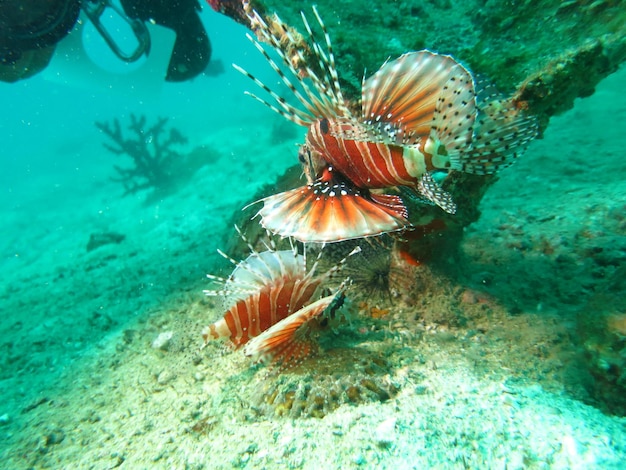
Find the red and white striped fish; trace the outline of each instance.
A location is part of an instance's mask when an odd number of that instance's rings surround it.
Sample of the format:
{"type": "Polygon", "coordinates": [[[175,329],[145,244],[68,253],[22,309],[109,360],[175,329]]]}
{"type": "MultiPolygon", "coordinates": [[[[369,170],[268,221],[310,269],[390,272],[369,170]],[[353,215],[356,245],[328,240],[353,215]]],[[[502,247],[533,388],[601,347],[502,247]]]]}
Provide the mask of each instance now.
{"type": "Polygon", "coordinates": [[[443,190],[432,176],[433,172],[455,170],[478,174],[490,174],[511,163],[537,134],[536,118],[528,115],[511,100],[504,99],[489,86],[477,85],[470,72],[450,56],[426,51],[410,52],[384,64],[373,76],[363,81],[360,110],[354,113],[341,92],[330,38],[315,7],[313,11],[325,37],[325,50],[315,39],[315,35],[303,13],[302,18],[309,37],[308,47],[277,17],[271,18],[271,26],[256,12],[251,13],[249,20],[259,39],[269,43],[282,59],[282,69],[257,40],[248,36],[301,105],[291,104],[241,67],[234,67],[249,77],[272,97],[274,105],[256,96],[252,96],[289,120],[309,129],[299,154],[308,185],[263,199],[264,206],[259,212],[263,226],[277,235],[293,237],[304,242],[331,242],[402,230],[410,226],[406,207],[399,196],[383,193],[384,189],[397,186],[409,188],[423,201],[438,205],[447,212],[454,214],[456,207],[450,195],[443,190]],[[306,66],[305,56],[312,53],[317,62],[319,73],[306,66]]]}
{"type": "Polygon", "coordinates": [[[210,275],[208,277],[223,284],[221,289],[204,291],[206,295],[223,297],[226,310],[223,317],[205,328],[202,333],[205,343],[213,339],[228,338],[234,350],[244,346],[244,354],[264,363],[294,363],[316,352],[317,346],[312,335],[318,322],[325,320],[326,315],[334,315],[343,302],[343,288],[339,289],[333,294],[317,300],[323,282],[339,270],[344,261],[322,273],[316,273],[319,259],[307,271],[305,255],[298,254],[297,249],[277,251],[271,248],[259,253],[251,248],[252,253],[244,261],[238,262],[219,252],[237,266],[228,278],[223,279],[210,275]]]}

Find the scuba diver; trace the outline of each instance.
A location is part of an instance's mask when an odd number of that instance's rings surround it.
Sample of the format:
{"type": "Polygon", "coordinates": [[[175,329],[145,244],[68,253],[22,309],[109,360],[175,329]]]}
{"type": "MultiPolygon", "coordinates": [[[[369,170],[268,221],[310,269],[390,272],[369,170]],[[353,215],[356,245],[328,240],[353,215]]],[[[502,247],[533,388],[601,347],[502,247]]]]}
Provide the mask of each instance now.
{"type": "Polygon", "coordinates": [[[46,68],[53,56],[56,44],[72,30],[82,10],[118,58],[126,62],[133,62],[150,52],[150,36],[145,22],[150,21],[174,31],[176,36],[165,79],[171,82],[179,82],[193,78],[206,69],[211,57],[211,43],[198,14],[201,8],[197,0],[118,0],[124,10],[110,0],[2,0],[0,4],[0,81],[13,82],[31,77],[46,68]],[[129,25],[137,41],[137,47],[129,53],[122,50],[116,42],[114,37],[100,21],[102,14],[110,10],[129,25]]]}

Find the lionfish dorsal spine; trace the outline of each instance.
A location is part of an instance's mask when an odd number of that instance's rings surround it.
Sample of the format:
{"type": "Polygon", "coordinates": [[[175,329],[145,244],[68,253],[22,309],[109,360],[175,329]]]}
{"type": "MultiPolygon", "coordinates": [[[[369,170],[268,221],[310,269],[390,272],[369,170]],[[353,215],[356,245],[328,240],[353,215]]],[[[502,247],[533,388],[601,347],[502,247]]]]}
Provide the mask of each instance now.
{"type": "MultiPolygon", "coordinates": [[[[246,260],[239,263],[240,267],[247,270],[257,277],[263,282],[267,277],[272,278],[272,272],[275,272],[275,267],[270,265],[268,261],[255,248],[250,242],[245,235],[237,225],[235,225],[235,229],[242,240],[247,246],[250,251],[250,254],[246,260]],[[261,265],[262,270],[254,269],[253,270],[250,261],[252,259],[258,260],[261,265]]],[[[272,256],[272,260],[278,260],[279,268],[279,276],[284,274],[287,271],[280,256],[272,256]]],[[[270,237],[270,247],[263,239],[263,243],[266,249],[266,252],[274,253],[277,251],[270,237]]]]}
{"type": "MultiPolygon", "coordinates": [[[[256,84],[268,93],[283,109],[282,111],[266,101],[248,92],[248,94],[289,120],[297,124],[305,127],[315,119],[315,113],[324,108],[323,103],[318,103],[318,98],[304,81],[299,80],[306,97],[301,94],[296,87],[258,41],[247,33],[247,37],[261,53],[272,68],[302,105],[306,108],[306,112],[288,103],[285,99],[274,92],[268,87],[243,69],[235,65],[236,69],[254,80],[256,84]]],[[[299,79],[298,73],[294,66],[284,53],[280,40],[257,11],[253,11],[253,13],[249,18],[251,24],[256,25],[261,35],[273,48],[293,76],[299,79]]],[[[297,44],[297,40],[292,35],[287,27],[276,14],[275,21],[278,28],[285,34],[288,44],[297,44]]],[[[302,51],[298,49],[298,55],[302,57],[302,51]]]]}
{"type": "MultiPolygon", "coordinates": [[[[304,127],[308,126],[312,119],[312,115],[290,104],[282,97],[273,91],[266,85],[254,76],[236,64],[232,64],[235,69],[249,78],[258,86],[266,92],[280,105],[281,109],[264,99],[250,92],[246,91],[245,93],[268,107],[273,111],[290,121],[296,124],[304,127]]],[[[279,75],[291,90],[301,102],[305,99],[298,96],[299,94],[295,88],[288,80],[284,74],[257,41],[249,35],[246,36],[253,42],[262,53],[268,62],[279,75]]]]}
{"type": "MultiPolygon", "coordinates": [[[[326,85],[330,87],[329,91],[335,108],[339,111],[338,115],[347,117],[351,116],[351,112],[345,104],[345,100],[340,86],[332,44],[328,31],[315,5],[312,9],[323,33],[326,46],[328,52],[326,55],[316,40],[312,30],[303,12],[301,12],[303,23],[306,29],[315,54],[318,59],[318,65],[321,70],[330,77],[330,80],[314,80],[314,83],[318,83],[326,85]]],[[[323,96],[329,96],[327,91],[323,96]]],[[[317,78],[315,74],[312,75],[317,78]]]]}
{"type": "Polygon", "coordinates": [[[301,65],[306,63],[305,52],[307,48],[290,32],[288,27],[275,15],[274,23],[275,29],[271,28],[258,12],[254,11],[248,17],[253,28],[257,30],[261,38],[269,43],[279,56],[292,78],[273,60],[258,40],[248,34],[248,38],[261,53],[272,68],[304,108],[294,106],[240,66],[233,64],[234,68],[252,80],[276,102],[277,106],[250,92],[246,93],[287,119],[306,128],[321,117],[350,116],[350,111],[343,100],[329,36],[317,11],[314,7],[314,13],[325,35],[327,52],[315,41],[311,27],[303,15],[304,23],[312,43],[312,51],[318,63],[322,76],[316,73],[308,66],[302,66],[300,71],[285,53],[289,47],[294,48],[290,53],[301,65]],[[304,75],[310,79],[310,86],[301,75],[304,75]],[[294,84],[294,78],[302,91],[294,84]],[[284,40],[288,45],[282,45],[284,40]]]}

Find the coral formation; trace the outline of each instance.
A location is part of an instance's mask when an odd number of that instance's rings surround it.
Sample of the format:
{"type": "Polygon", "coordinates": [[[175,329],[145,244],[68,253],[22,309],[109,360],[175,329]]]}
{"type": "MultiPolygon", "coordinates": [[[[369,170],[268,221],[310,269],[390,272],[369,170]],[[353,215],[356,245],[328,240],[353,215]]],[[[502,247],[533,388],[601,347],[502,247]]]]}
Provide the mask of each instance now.
{"type": "Polygon", "coordinates": [[[120,182],[125,188],[124,196],[131,195],[143,190],[152,190],[163,195],[188,179],[202,166],[207,164],[216,157],[213,152],[205,147],[199,147],[185,154],[174,149],[187,144],[188,140],[179,130],[173,127],[167,128],[168,118],[158,118],[154,124],[148,127],[146,115],[137,117],[131,113],[128,128],[131,136],[124,135],[119,119],[114,119],[111,123],[103,122],[95,122],[96,127],[112,140],[115,144],[103,143],[104,147],[115,155],[125,155],[131,158],[133,162],[133,167],[123,167],[114,165],[117,175],[111,178],[114,182],[120,182]]]}
{"type": "MultiPolygon", "coordinates": [[[[614,71],[626,57],[625,16],[612,2],[545,2],[538,8],[528,1],[505,6],[496,2],[480,2],[480,9],[473,5],[453,6],[448,2],[431,2],[424,4],[379,5],[375,8],[363,8],[363,2],[348,1],[339,13],[331,5],[318,4],[321,16],[340,20],[328,22],[328,30],[337,45],[335,49],[339,79],[354,107],[358,103],[361,69],[373,70],[385,59],[376,56],[382,53],[392,57],[413,49],[427,48],[453,54],[472,68],[480,81],[486,76],[504,90],[514,91],[512,109],[527,109],[539,116],[541,130],[545,129],[551,117],[570,108],[576,98],[590,95],[599,81],[614,71]],[[557,24],[560,35],[557,39],[545,23],[557,24]],[[467,8],[468,15],[459,14],[458,8],[467,8]],[[355,25],[355,29],[345,30],[345,24],[355,25]],[[599,24],[591,18],[604,19],[599,24]]],[[[478,316],[489,315],[498,300],[472,287],[462,290],[433,293],[433,287],[456,285],[452,277],[460,275],[453,266],[467,227],[480,218],[479,203],[497,177],[470,175],[452,172],[441,184],[452,196],[460,208],[455,215],[444,214],[439,208],[408,199],[410,220],[415,229],[404,233],[395,243],[360,259],[355,257],[355,267],[350,274],[354,283],[349,295],[368,318],[393,321],[399,317],[391,277],[400,278],[406,283],[399,288],[418,313],[412,318],[430,326],[442,342],[456,339],[450,330],[470,327],[478,316]],[[439,294],[455,299],[448,308],[432,309],[430,304],[439,294]],[[392,276],[399,260],[403,273],[392,276]]],[[[607,404],[610,411],[623,413],[622,395],[624,379],[623,350],[623,311],[606,313],[605,327],[595,327],[590,337],[580,345],[586,359],[585,367],[596,380],[589,390],[590,395],[607,404]]],[[[265,394],[260,407],[271,408],[277,414],[292,416],[326,414],[334,407],[328,403],[344,403],[337,396],[357,396],[353,385],[361,380],[351,376],[344,391],[323,395],[308,380],[305,375],[284,377],[265,394]]],[[[254,32],[260,17],[272,29],[275,24],[289,38],[301,38],[289,25],[298,25],[300,5],[274,5],[285,23],[262,13],[248,25],[254,32]]],[[[522,242],[518,236],[509,248],[523,252],[530,249],[562,262],[564,256],[556,255],[558,240],[544,238],[522,242]]],[[[298,186],[298,167],[294,166],[269,190],[254,199],[298,186]]],[[[514,315],[529,307],[518,303],[519,294],[503,301],[509,312],[514,315]]],[[[249,211],[240,224],[253,242],[260,232],[256,221],[245,223],[249,211]]],[[[331,260],[359,241],[333,245],[329,251],[331,260]]],[[[589,256],[604,259],[603,263],[619,263],[614,256],[593,251],[589,256]]],[[[467,274],[477,280],[488,287],[493,277],[484,273],[467,274]]],[[[345,352],[331,348],[315,365],[315,373],[327,355],[344,356],[345,352]]],[[[291,65],[306,76],[310,71],[298,62],[291,65]]],[[[319,387],[332,389],[331,378],[319,387]]],[[[272,1],[266,1],[264,11],[272,11],[272,1]]],[[[319,63],[307,64],[316,74],[319,63]]],[[[480,334],[491,326],[482,325],[476,329],[480,334]]],[[[297,60],[311,59],[304,51],[297,60]]],[[[534,299],[538,297],[534,292],[523,296],[534,299]]],[[[583,324],[589,318],[586,312],[581,315],[583,324]]],[[[291,58],[290,53],[281,47],[286,57],[291,58]]],[[[538,348],[538,356],[545,354],[538,348]]]]}
{"type": "Polygon", "coordinates": [[[405,383],[400,380],[391,378],[389,373],[392,368],[388,360],[363,351],[339,351],[328,352],[327,357],[316,362],[314,370],[304,367],[291,373],[273,377],[264,385],[263,391],[253,403],[258,412],[267,416],[322,418],[342,405],[355,405],[371,402],[384,402],[394,397],[405,383]]]}
{"type": "Polygon", "coordinates": [[[125,189],[124,195],[129,195],[148,188],[160,188],[166,186],[170,183],[176,165],[180,164],[181,154],[173,149],[173,147],[186,144],[188,139],[176,129],[171,127],[167,136],[165,129],[168,119],[160,118],[151,127],[146,128],[147,121],[146,116],[136,116],[132,114],[128,128],[131,132],[131,137],[124,136],[118,118],[114,119],[111,124],[104,122],[95,122],[96,127],[114,141],[116,145],[104,143],[105,148],[117,155],[128,155],[133,161],[134,167],[126,168],[115,165],[117,176],[112,178],[113,181],[122,183],[125,189]]]}

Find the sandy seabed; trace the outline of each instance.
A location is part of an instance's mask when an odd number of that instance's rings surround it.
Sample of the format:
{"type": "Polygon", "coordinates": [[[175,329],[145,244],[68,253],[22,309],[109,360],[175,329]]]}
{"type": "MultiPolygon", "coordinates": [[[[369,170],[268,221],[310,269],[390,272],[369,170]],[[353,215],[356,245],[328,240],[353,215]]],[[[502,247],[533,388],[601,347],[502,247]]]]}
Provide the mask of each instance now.
{"type": "Polygon", "coordinates": [[[141,196],[118,203],[120,188],[111,182],[96,183],[78,194],[61,183],[49,199],[26,201],[3,216],[13,228],[4,243],[1,336],[0,460],[2,468],[270,468],[623,468],[626,457],[626,419],[608,413],[589,385],[594,379],[584,367],[584,341],[579,339],[581,318],[593,314],[590,309],[625,311],[611,299],[622,296],[626,246],[626,197],[623,123],[626,118],[622,70],[603,82],[595,94],[564,115],[553,119],[545,134],[516,165],[504,172],[482,202],[482,218],[467,230],[460,256],[438,272],[424,266],[411,270],[412,294],[383,306],[375,319],[363,310],[353,323],[325,335],[321,354],[282,374],[273,374],[215,343],[201,349],[201,329],[222,315],[215,303],[201,295],[208,282],[203,276],[225,266],[215,251],[234,235],[229,220],[262,184],[283,170],[294,151],[293,140],[276,144],[260,122],[214,131],[208,143],[230,151],[196,173],[189,184],[161,201],[146,205],[141,196]],[[126,239],[88,252],[85,247],[91,233],[120,232],[126,239]],[[270,175],[263,182],[254,176],[259,169],[270,175]],[[158,347],[152,343],[164,335],[170,338],[158,347]],[[81,206],[58,203],[79,199],[81,206]],[[37,216],[23,216],[36,205],[37,216]],[[255,156],[244,164],[241,155],[255,156]]]}

